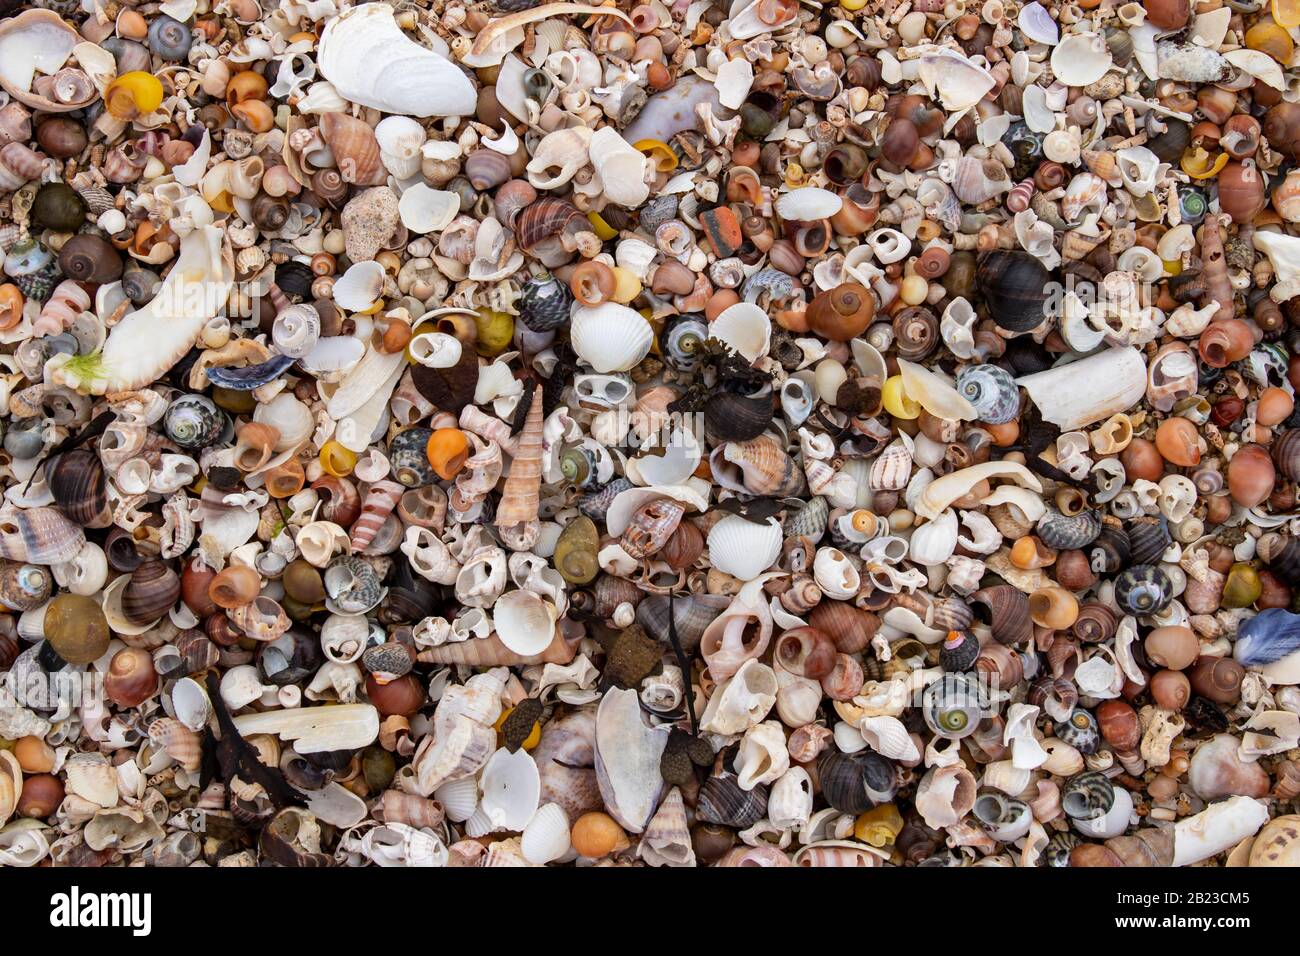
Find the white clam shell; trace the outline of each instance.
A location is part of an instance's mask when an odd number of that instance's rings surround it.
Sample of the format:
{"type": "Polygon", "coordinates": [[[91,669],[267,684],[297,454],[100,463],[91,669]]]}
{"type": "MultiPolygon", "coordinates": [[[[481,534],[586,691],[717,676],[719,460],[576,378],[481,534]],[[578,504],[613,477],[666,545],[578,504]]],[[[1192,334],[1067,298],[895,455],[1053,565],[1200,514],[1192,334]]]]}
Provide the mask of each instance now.
{"type": "Polygon", "coordinates": [[[954,112],[966,110],[978,103],[996,84],[996,80],[989,72],[955,51],[947,48],[935,48],[935,52],[923,54],[920,59],[917,74],[930,96],[938,98],[946,110],[954,112]]]}
{"type": "Polygon", "coordinates": [[[513,753],[502,747],[494,753],[484,768],[481,779],[482,793],[479,810],[486,814],[495,830],[522,831],[537,811],[540,795],[540,778],[538,768],[532,756],[522,748],[513,753]]]}
{"type": "Polygon", "coordinates": [[[399,216],[404,226],[412,232],[422,234],[438,232],[446,228],[453,221],[460,210],[460,199],[457,193],[434,189],[423,183],[416,183],[404,191],[399,201],[399,216]]]}
{"type": "Polygon", "coordinates": [[[540,653],[550,644],[554,636],[555,622],[558,616],[555,606],[531,591],[517,590],[501,596],[493,607],[493,618],[498,636],[505,646],[516,653],[526,656],[540,653]]]}
{"type": "Polygon", "coordinates": [[[1051,58],[1052,71],[1059,81],[1071,87],[1081,87],[1097,82],[1111,67],[1113,58],[1104,37],[1096,33],[1075,33],[1065,37],[1054,49],[1051,58]]]}
{"type": "Polygon", "coordinates": [[[767,355],[770,345],[772,330],[772,323],[765,310],[752,303],[740,302],[725,309],[709,326],[710,336],[723,342],[750,361],[755,362],[767,355]]]}
{"type": "Polygon", "coordinates": [[[751,581],[772,565],[779,555],[783,541],[780,524],[773,518],[761,525],[736,515],[727,515],[717,522],[710,531],[707,540],[710,561],[714,567],[743,581],[751,581]]]}
{"type": "Polygon", "coordinates": [[[1145,393],[1147,376],[1146,361],[1139,350],[1130,346],[1112,348],[1076,362],[1018,378],[1015,383],[1025,389],[1046,420],[1067,431],[1085,427],[1132,408],[1145,393]],[[1088,389],[1077,388],[1079,382],[1088,382],[1088,389]]]}
{"type": "Polygon", "coordinates": [[[385,273],[382,265],[373,259],[355,263],[334,283],[332,294],[335,302],[342,308],[350,312],[362,312],[370,308],[380,296],[383,290],[385,273]]]}
{"type": "Polygon", "coordinates": [[[542,865],[559,859],[567,853],[571,846],[569,820],[563,809],[557,803],[547,803],[539,808],[523,831],[521,843],[521,851],[525,859],[536,865],[542,865]]]}
{"type": "Polygon", "coordinates": [[[474,115],[477,99],[475,87],[461,69],[443,56],[410,40],[397,25],[392,7],[382,3],[365,3],[348,10],[326,23],[317,50],[317,63],[321,72],[344,99],[388,113],[422,117],[474,115]]]}
{"type": "Polygon", "coordinates": [[[478,787],[474,776],[468,776],[442,785],[434,791],[434,798],[441,803],[449,821],[463,823],[473,815],[478,805],[478,787]]]}
{"type": "Polygon", "coordinates": [[[594,307],[587,307],[574,303],[570,328],[570,341],[579,358],[591,366],[596,372],[607,373],[630,370],[644,359],[649,352],[654,337],[651,327],[640,315],[631,309],[613,302],[606,302],[594,307]]]}

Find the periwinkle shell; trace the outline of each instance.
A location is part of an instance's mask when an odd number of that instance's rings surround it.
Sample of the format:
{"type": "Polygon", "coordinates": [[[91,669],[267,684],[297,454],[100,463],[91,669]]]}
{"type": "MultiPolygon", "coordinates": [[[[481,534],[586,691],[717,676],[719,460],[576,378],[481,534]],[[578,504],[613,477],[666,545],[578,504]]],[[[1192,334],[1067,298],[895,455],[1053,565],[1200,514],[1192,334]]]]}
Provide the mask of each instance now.
{"type": "Polygon", "coordinates": [[[817,768],[823,796],[832,807],[845,813],[859,814],[892,800],[898,788],[897,770],[890,760],[870,750],[848,754],[829,748],[818,759],[817,768]]]}
{"type": "Polygon", "coordinates": [[[1096,720],[1088,710],[1077,706],[1070,715],[1068,720],[1055,724],[1056,736],[1085,755],[1095,753],[1100,742],[1100,736],[1096,720]]]}
{"type": "Polygon", "coordinates": [[[389,457],[393,477],[400,483],[410,488],[419,488],[438,482],[438,476],[428,458],[426,449],[434,430],[424,427],[414,427],[399,433],[390,444],[389,457]]]}
{"type": "Polygon", "coordinates": [[[1065,515],[1055,509],[1049,509],[1038,524],[1036,532],[1041,541],[1048,547],[1058,551],[1084,548],[1095,541],[1102,528],[1102,517],[1097,511],[1090,509],[1083,511],[1076,515],[1065,515]]]}
{"type": "Polygon", "coordinates": [[[1051,274],[1037,257],[1021,250],[995,250],[985,254],[980,260],[977,271],[977,284],[988,305],[990,318],[1001,328],[1014,333],[1028,332],[1043,323],[1046,318],[1051,274]]]}
{"type": "Polygon", "coordinates": [[[1061,798],[1062,809],[1071,819],[1082,820],[1095,820],[1105,815],[1114,804],[1115,796],[1114,786],[1104,774],[1094,771],[1088,771],[1072,777],[1062,789],[1061,798]]]}
{"type": "Polygon", "coordinates": [[[165,413],[163,425],[167,437],[184,449],[200,450],[219,441],[230,424],[225,414],[206,396],[188,393],[173,401],[165,413]]]}
{"type": "Polygon", "coordinates": [[[1019,413],[1020,401],[1019,391],[1011,374],[997,366],[984,364],[966,367],[958,374],[956,388],[975,407],[980,421],[992,424],[1003,424],[1014,420],[1019,413]]]}

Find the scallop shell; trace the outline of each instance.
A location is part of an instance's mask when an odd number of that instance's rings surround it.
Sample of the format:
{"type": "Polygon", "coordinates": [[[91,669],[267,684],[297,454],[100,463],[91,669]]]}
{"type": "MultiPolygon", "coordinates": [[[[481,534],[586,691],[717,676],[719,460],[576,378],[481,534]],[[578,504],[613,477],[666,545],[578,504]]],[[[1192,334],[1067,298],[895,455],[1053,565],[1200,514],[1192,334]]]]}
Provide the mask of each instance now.
{"type": "Polygon", "coordinates": [[[727,515],[714,524],[708,535],[709,558],[712,566],[743,581],[751,581],[774,564],[780,553],[783,540],[780,524],[774,519],[758,524],[736,515],[727,515]]]}
{"type": "Polygon", "coordinates": [[[547,803],[538,809],[522,832],[521,851],[525,859],[537,866],[558,860],[568,852],[571,847],[569,821],[563,809],[557,803],[547,803]]]}
{"type": "Polygon", "coordinates": [[[645,319],[631,309],[613,302],[606,302],[594,307],[588,307],[577,304],[573,306],[570,330],[570,341],[576,354],[598,373],[609,373],[631,370],[647,356],[654,340],[653,331],[645,319]]]}

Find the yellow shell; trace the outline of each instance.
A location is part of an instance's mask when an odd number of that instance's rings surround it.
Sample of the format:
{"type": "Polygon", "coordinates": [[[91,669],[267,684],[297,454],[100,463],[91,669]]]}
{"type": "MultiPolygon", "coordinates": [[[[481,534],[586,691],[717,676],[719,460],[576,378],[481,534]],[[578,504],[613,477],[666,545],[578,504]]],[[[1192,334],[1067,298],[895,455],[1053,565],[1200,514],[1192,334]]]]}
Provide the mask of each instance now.
{"type": "Polygon", "coordinates": [[[886,804],[874,808],[857,817],[854,828],[854,837],[874,847],[880,848],[892,844],[905,824],[896,806],[892,804],[886,804]]]}
{"type": "Polygon", "coordinates": [[[634,273],[623,267],[615,266],[612,271],[615,277],[615,288],[611,297],[616,303],[627,304],[634,300],[640,293],[643,285],[634,273]]]}
{"type": "Polygon", "coordinates": [[[654,164],[657,171],[663,173],[671,172],[679,165],[679,159],[669,146],[661,141],[652,139],[642,139],[633,144],[633,148],[645,154],[654,164]]]}
{"type": "Polygon", "coordinates": [[[882,404],[892,417],[907,420],[912,420],[918,418],[922,410],[921,405],[909,398],[904,390],[902,376],[897,374],[886,380],[882,389],[882,404]]]}
{"type": "Polygon", "coordinates": [[[478,334],[476,345],[477,351],[484,356],[493,356],[499,354],[509,346],[514,334],[514,318],[507,313],[482,308],[477,314],[476,318],[478,334]]]}
{"type": "Polygon", "coordinates": [[[598,213],[592,211],[587,213],[587,217],[593,228],[593,230],[602,242],[612,240],[618,236],[618,231],[609,226],[605,221],[598,213]]]}
{"type": "Polygon", "coordinates": [[[107,88],[104,95],[107,108],[111,115],[118,119],[127,120],[156,111],[162,103],[164,93],[162,83],[151,74],[143,71],[132,71],[117,77],[107,88]]]}
{"type": "Polygon", "coordinates": [[[1250,28],[1245,35],[1246,46],[1250,49],[1263,52],[1284,66],[1288,64],[1294,51],[1294,44],[1288,31],[1275,23],[1267,21],[1260,21],[1250,28]]]}
{"type": "Polygon", "coordinates": [[[1276,23],[1285,28],[1291,28],[1300,27],[1300,0],[1272,0],[1271,7],[1272,16],[1276,23]]]}
{"type": "Polygon", "coordinates": [[[322,468],[329,474],[335,477],[345,477],[352,473],[357,460],[356,454],[335,440],[329,440],[321,449],[319,457],[322,468]]]}
{"type": "Polygon", "coordinates": [[[1200,180],[1211,178],[1218,175],[1227,164],[1229,158],[1226,153],[1221,153],[1216,157],[1212,157],[1202,146],[1187,149],[1180,161],[1181,168],[1191,178],[1200,180]]]}

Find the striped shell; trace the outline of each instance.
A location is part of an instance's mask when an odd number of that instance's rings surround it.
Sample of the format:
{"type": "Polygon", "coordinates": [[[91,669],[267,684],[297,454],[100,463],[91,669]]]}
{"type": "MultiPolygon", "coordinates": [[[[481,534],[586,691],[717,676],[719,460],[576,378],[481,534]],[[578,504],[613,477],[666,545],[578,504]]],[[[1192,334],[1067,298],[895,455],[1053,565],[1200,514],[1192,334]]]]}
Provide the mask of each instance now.
{"type": "Polygon", "coordinates": [[[351,543],[353,550],[360,552],[365,550],[392,513],[407,489],[399,483],[387,480],[381,480],[370,486],[362,505],[362,511],[351,530],[351,543]]]}
{"type": "Polygon", "coordinates": [[[1166,519],[1162,516],[1147,517],[1143,516],[1127,522],[1126,527],[1130,550],[1130,560],[1136,564],[1156,564],[1172,542],[1167,526],[1166,519]]]}
{"type": "Polygon", "coordinates": [[[829,514],[829,506],[826,498],[820,495],[814,497],[799,507],[788,508],[783,527],[783,534],[787,537],[807,537],[817,541],[824,532],[829,514]]]}
{"type": "Polygon", "coordinates": [[[1068,817],[1078,820],[1094,820],[1104,816],[1114,804],[1115,796],[1114,786],[1106,776],[1100,772],[1090,771],[1073,776],[1063,787],[1061,800],[1062,808],[1068,817]]]}
{"type": "Polygon", "coordinates": [[[869,484],[871,489],[876,491],[891,490],[897,491],[906,487],[910,476],[913,457],[909,447],[901,437],[889,445],[874,462],[869,473],[869,484]]]}
{"type": "Polygon", "coordinates": [[[685,511],[684,505],[670,498],[663,498],[643,504],[633,515],[621,538],[620,545],[628,555],[638,560],[657,553],[661,550],[678,526],[685,511]]]}
{"type": "Polygon", "coordinates": [[[957,377],[957,391],[975,407],[980,421],[992,424],[1003,424],[1014,420],[1019,413],[1020,403],[1019,391],[1012,376],[1002,368],[991,365],[977,365],[964,368],[957,377]]]}
{"type": "Polygon", "coordinates": [[[1055,550],[1081,549],[1095,541],[1102,527],[1101,515],[1096,510],[1086,510],[1077,515],[1067,516],[1054,509],[1049,509],[1037,525],[1037,534],[1046,546],[1055,550]]]}
{"type": "Polygon", "coordinates": [[[1008,211],[1017,214],[1029,209],[1034,193],[1034,184],[1032,179],[1025,179],[1012,188],[1007,195],[1005,202],[1008,211]]]}

